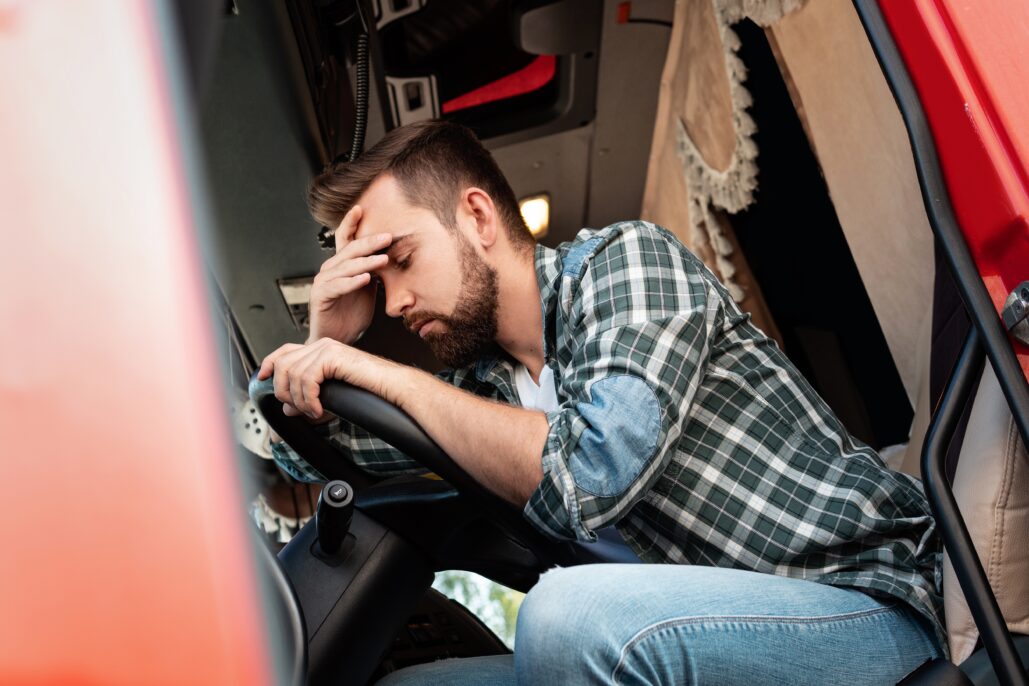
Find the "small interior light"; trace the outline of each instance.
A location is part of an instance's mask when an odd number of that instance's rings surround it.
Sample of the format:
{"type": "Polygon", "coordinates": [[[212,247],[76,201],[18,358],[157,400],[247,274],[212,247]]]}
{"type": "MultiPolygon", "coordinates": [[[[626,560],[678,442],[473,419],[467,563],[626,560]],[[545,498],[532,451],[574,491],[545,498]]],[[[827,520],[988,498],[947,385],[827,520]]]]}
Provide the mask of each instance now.
{"type": "Polygon", "coordinates": [[[549,226],[549,196],[546,194],[538,194],[524,198],[519,201],[519,205],[522,216],[531,232],[537,238],[545,236],[549,226]]]}

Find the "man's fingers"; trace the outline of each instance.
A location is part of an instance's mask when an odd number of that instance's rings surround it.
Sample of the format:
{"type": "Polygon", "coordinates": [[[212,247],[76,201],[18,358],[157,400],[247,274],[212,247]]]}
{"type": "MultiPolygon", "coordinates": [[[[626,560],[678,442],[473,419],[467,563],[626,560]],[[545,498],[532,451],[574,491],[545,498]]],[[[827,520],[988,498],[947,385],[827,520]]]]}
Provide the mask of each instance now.
{"type": "Polygon", "coordinates": [[[390,262],[386,254],[378,254],[361,257],[357,257],[330,264],[323,265],[315,279],[316,283],[339,277],[349,277],[383,268],[390,262]]]}
{"type": "Polygon", "coordinates": [[[282,402],[295,405],[290,389],[291,381],[297,362],[307,356],[310,352],[310,346],[294,344],[287,344],[274,353],[275,357],[272,370],[274,391],[275,397],[282,402]]]}
{"type": "Polygon", "coordinates": [[[288,343],[277,349],[263,359],[258,376],[259,381],[269,378],[273,374],[275,362],[284,355],[303,346],[296,344],[288,343]]]}
{"type": "Polygon", "coordinates": [[[371,281],[371,274],[366,273],[351,277],[339,277],[323,283],[312,289],[311,296],[312,306],[317,307],[321,304],[330,304],[337,299],[360,290],[368,286],[371,281]]]}
{"type": "Polygon", "coordinates": [[[274,389],[275,397],[284,404],[283,411],[288,416],[304,414],[316,419],[324,414],[320,398],[320,386],[329,375],[327,370],[334,369],[332,363],[339,350],[346,350],[345,346],[341,348],[336,342],[324,338],[304,346],[293,344],[283,346],[267,357],[262,364],[262,374],[266,376],[274,373],[274,389]]]}
{"type": "MultiPolygon", "coordinates": [[[[308,345],[292,354],[288,360],[288,371],[289,387],[288,396],[276,396],[282,401],[290,405],[298,411],[314,419],[319,419],[324,414],[320,398],[320,386],[326,378],[325,369],[325,362],[331,355],[329,341],[325,338],[308,345]]],[[[277,368],[276,373],[287,370],[277,368]]]]}
{"type": "Polygon", "coordinates": [[[356,232],[363,214],[362,208],[358,205],[354,205],[346,214],[335,232],[336,246],[336,252],[338,253],[352,240],[353,236],[356,232]]]}
{"type": "Polygon", "coordinates": [[[316,379],[313,396],[317,397],[317,384],[321,381],[317,361],[319,347],[316,343],[308,346],[293,359],[289,372],[289,399],[280,397],[280,400],[291,403],[296,409],[310,416],[315,416],[308,398],[311,393],[312,378],[316,379]]]}
{"type": "Polygon", "coordinates": [[[351,259],[368,256],[384,250],[392,243],[392,235],[388,233],[380,233],[365,236],[348,242],[338,250],[338,252],[323,263],[321,270],[330,269],[351,259]]]}
{"type": "Polygon", "coordinates": [[[283,364],[283,360],[281,357],[275,365],[273,372],[274,374],[273,380],[274,394],[277,399],[285,403],[292,403],[292,398],[290,392],[290,372],[289,365],[283,364]]]}
{"type": "Polygon", "coordinates": [[[306,370],[300,381],[300,390],[302,394],[308,415],[315,419],[319,419],[323,415],[322,406],[320,400],[320,385],[325,379],[322,366],[319,360],[315,360],[306,370]]]}
{"type": "Polygon", "coordinates": [[[389,263],[389,257],[385,254],[376,254],[363,257],[353,258],[346,263],[347,269],[343,270],[343,275],[350,276],[354,276],[358,274],[371,271],[382,268],[389,263]]]}

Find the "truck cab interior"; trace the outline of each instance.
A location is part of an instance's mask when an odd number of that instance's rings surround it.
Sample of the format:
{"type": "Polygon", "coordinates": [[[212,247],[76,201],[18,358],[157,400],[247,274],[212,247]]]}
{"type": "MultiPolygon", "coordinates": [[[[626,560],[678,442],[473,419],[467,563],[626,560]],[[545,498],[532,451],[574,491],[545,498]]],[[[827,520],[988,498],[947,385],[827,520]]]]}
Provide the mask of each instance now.
{"type": "MultiPolygon", "coordinates": [[[[214,274],[240,383],[253,372],[255,361],[285,341],[303,341],[309,283],[331,244],[306,213],[304,194],[309,179],[328,163],[353,157],[394,126],[439,117],[469,125],[490,148],[522,202],[543,199],[548,208],[537,239],[554,246],[586,228],[640,216],[670,228],[711,266],[757,323],[773,336],[855,435],[883,452],[893,467],[920,475],[924,434],[973,327],[919,189],[919,168],[898,103],[898,79],[887,74],[868,30],[877,12],[840,0],[755,3],[747,9],[719,0],[594,2],[400,0],[252,3],[235,0],[209,21],[203,62],[194,66],[198,113],[216,229],[214,274]]],[[[318,520],[308,523],[278,555],[294,591],[283,605],[305,631],[296,637],[295,665],[311,683],[365,683],[397,668],[442,657],[494,654],[508,649],[464,608],[428,588],[434,572],[462,568],[526,592],[550,566],[635,559],[613,531],[596,547],[549,541],[457,467],[407,416],[371,394],[343,386],[326,390],[327,406],[419,460],[443,480],[403,477],[377,482],[339,457],[299,420],[285,419],[266,385],[254,384],[250,396],[274,429],[329,478],[343,480],[352,491],[354,513],[344,515],[342,545],[330,555],[317,544],[330,528],[324,490],[318,520]]],[[[1012,512],[982,528],[967,514],[977,536],[998,540],[997,528],[1025,526],[1026,459],[995,375],[989,371],[961,403],[954,440],[944,440],[944,477],[970,507],[1012,512]]],[[[952,648],[966,675],[984,684],[991,667],[973,624],[950,559],[945,569],[952,648]]],[[[1029,630],[1029,590],[1015,549],[984,560],[1013,628],[1029,630]]],[[[420,342],[380,312],[360,346],[374,353],[434,371],[439,366],[420,342]]]]}
{"type": "MultiPolygon", "coordinates": [[[[947,551],[942,573],[951,661],[927,662],[902,684],[1026,684],[1029,645],[1029,225],[1029,107],[1024,88],[1029,62],[1010,63],[1029,31],[1029,10],[1003,0],[985,0],[974,17],[956,0],[905,2],[866,0],[230,0],[218,3],[182,0],[124,14],[142,37],[123,53],[67,39],[69,54],[98,52],[97,64],[130,64],[135,54],[167,67],[145,93],[172,114],[151,117],[178,132],[160,163],[181,171],[159,179],[182,205],[153,203],[167,217],[196,217],[185,243],[169,242],[168,274],[152,266],[153,245],[136,236],[122,251],[126,278],[150,265],[147,284],[163,280],[186,301],[194,277],[206,283],[217,348],[170,295],[161,334],[167,360],[184,350],[218,350],[199,376],[224,377],[226,390],[198,404],[214,428],[153,425],[146,444],[171,450],[176,440],[232,432],[233,468],[179,461],[196,490],[182,505],[182,521],[203,522],[204,567],[255,570],[255,592],[245,579],[193,594],[218,609],[218,635],[269,647],[274,681],[295,684],[369,684],[397,669],[442,658],[502,654],[511,649],[467,607],[431,588],[435,573],[462,569],[525,593],[551,567],[638,560],[612,528],[591,545],[552,541],[464,472],[402,411],[370,393],[333,381],[323,388],[324,407],[403,450],[433,474],[377,479],[345,460],[303,419],[288,417],[254,370],[272,349],[306,339],[309,288],[332,242],[306,211],[306,186],[328,164],[352,158],[397,126],[433,117],[461,122],[477,133],[508,178],[538,241],[555,247],[585,229],[639,217],[666,227],[699,256],[819,392],[853,435],[878,450],[890,466],[923,479],[947,551]],[[227,513],[272,484],[298,491],[267,457],[271,429],[330,480],[307,510],[292,502],[292,530],[242,543],[223,531],[227,513]]],[[[379,309],[359,348],[431,371],[441,369],[426,346],[379,309]]],[[[27,634],[50,629],[31,592],[0,596],[27,634]]],[[[138,373],[160,412],[185,405],[162,399],[161,389],[181,390],[184,362],[159,377],[138,373]]],[[[45,427],[11,410],[11,450],[29,450],[45,427]]],[[[140,199],[111,188],[110,212],[129,212],[140,199]]],[[[33,563],[28,562],[1,587],[31,588],[33,563]]],[[[22,18],[0,6],[0,34],[20,31],[22,18]]],[[[109,269],[103,279],[128,304],[135,295],[109,269]]],[[[73,129],[87,151],[100,114],[73,129]]],[[[181,543],[174,528],[157,529],[139,540],[181,543]]],[[[25,504],[26,522],[66,516],[25,504]]],[[[13,291],[36,258],[6,270],[13,291]]],[[[96,435],[97,455],[112,455],[111,434],[96,435]]],[[[133,494],[143,522],[160,508],[133,494]]],[[[152,558],[174,570],[173,544],[152,558]]],[[[243,668],[216,677],[248,681],[252,673],[243,668]]],[[[14,648],[0,662],[1,677],[16,660],[14,648]]],[[[71,262],[53,243],[38,251],[71,262]]],[[[85,662],[111,645],[84,647],[85,662]]],[[[28,533],[14,545],[42,550],[28,533]]],[[[144,335],[126,324],[120,336],[144,335]]],[[[140,633],[120,626],[110,636],[140,633]]],[[[829,664],[822,681],[836,683],[829,664]]]]}

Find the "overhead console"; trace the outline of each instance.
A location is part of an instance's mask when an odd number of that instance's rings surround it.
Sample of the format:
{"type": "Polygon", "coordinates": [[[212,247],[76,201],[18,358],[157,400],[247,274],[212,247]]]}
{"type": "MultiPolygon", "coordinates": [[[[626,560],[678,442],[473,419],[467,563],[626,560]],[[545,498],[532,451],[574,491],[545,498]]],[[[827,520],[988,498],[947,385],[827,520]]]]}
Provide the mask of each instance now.
{"type": "Polygon", "coordinates": [[[474,3],[457,0],[373,0],[360,5],[354,0],[338,0],[314,4],[291,0],[287,4],[297,38],[328,161],[344,153],[353,123],[353,107],[344,96],[351,90],[347,67],[356,63],[355,47],[359,33],[367,30],[370,39],[372,80],[378,92],[385,130],[433,117],[463,122],[493,147],[589,124],[594,119],[602,4],[591,0],[490,0],[474,3]]]}

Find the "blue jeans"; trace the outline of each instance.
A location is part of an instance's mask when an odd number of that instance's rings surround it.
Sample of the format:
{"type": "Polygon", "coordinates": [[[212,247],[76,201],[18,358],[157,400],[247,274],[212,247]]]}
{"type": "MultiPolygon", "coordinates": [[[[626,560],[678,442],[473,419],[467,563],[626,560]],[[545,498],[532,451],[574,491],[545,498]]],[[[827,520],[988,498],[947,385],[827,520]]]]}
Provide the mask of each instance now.
{"type": "Polygon", "coordinates": [[[746,571],[693,566],[605,564],[560,569],[546,573],[526,597],[519,613],[515,655],[447,660],[397,671],[378,683],[382,686],[422,684],[634,684],[847,684],[894,684],[925,660],[942,656],[929,625],[903,604],[879,600],[859,591],[746,571]]]}

